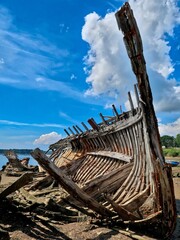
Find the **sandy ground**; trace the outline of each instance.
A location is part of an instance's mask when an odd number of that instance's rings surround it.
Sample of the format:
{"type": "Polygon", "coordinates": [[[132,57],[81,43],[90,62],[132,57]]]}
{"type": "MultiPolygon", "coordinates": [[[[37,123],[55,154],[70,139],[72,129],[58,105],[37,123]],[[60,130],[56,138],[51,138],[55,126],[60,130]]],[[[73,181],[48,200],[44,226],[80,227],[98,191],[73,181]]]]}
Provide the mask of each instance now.
{"type": "MultiPolygon", "coordinates": [[[[134,239],[119,232],[118,229],[116,230],[100,226],[101,227],[89,222],[90,221],[71,223],[67,224],[54,222],[55,223],[50,223],[44,219],[41,219],[37,216],[31,217],[27,215],[19,213],[14,214],[13,210],[8,207],[6,201],[0,205],[0,225],[1,229],[8,231],[10,235],[10,240],[48,240],[52,239],[57,240],[61,239],[64,240],[120,240],[118,239],[127,240],[134,239]]],[[[173,235],[172,240],[180,239],[180,177],[177,176],[178,172],[180,175],[180,167],[173,167],[173,175],[176,176],[173,178],[174,184],[175,193],[177,209],[177,224],[176,229],[173,235]]],[[[1,184],[7,184],[6,179],[2,178],[1,184]]],[[[1,238],[0,236],[0,240],[6,240],[9,238],[1,238]]]]}
{"type": "Polygon", "coordinates": [[[180,167],[174,167],[173,170],[173,175],[176,176],[177,176],[178,172],[179,173],[179,177],[177,177],[173,178],[174,186],[175,196],[176,200],[177,216],[177,223],[175,231],[173,235],[173,239],[180,239],[180,167]]]}

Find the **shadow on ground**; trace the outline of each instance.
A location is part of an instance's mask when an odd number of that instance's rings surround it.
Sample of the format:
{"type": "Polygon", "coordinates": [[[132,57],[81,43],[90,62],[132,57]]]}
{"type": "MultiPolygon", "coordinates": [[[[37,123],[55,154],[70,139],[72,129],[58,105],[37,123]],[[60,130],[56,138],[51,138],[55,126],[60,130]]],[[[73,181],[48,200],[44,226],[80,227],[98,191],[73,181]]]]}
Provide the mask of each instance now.
{"type": "MultiPolygon", "coordinates": [[[[0,210],[0,223],[1,229],[2,229],[10,233],[10,236],[14,234],[12,233],[16,231],[18,232],[22,232],[32,238],[40,240],[54,239],[55,240],[71,240],[71,238],[70,238],[53,226],[46,221],[41,219],[36,218],[38,217],[31,218],[33,217],[23,215],[23,214],[19,213],[9,205],[7,201],[4,201],[2,205],[1,203],[0,210]]],[[[20,238],[15,238],[18,239],[20,238]]]]}

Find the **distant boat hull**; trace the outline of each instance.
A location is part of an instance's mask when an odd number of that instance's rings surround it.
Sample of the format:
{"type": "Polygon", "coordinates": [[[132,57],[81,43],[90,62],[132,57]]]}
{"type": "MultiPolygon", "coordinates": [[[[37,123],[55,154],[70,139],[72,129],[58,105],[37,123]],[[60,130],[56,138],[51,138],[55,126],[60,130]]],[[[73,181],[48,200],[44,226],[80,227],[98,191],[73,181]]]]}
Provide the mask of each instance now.
{"type": "Polygon", "coordinates": [[[170,164],[172,167],[175,167],[179,165],[180,163],[180,162],[171,160],[166,160],[166,163],[170,164]]]}

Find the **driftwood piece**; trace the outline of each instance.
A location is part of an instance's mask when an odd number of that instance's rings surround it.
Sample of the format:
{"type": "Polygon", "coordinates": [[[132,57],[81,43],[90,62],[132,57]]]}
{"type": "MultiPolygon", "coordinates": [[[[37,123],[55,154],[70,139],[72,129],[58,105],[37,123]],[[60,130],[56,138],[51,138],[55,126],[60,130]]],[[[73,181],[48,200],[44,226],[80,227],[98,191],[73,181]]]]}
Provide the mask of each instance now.
{"type": "Polygon", "coordinates": [[[95,214],[92,212],[91,212],[88,210],[84,208],[79,206],[76,204],[75,204],[67,199],[68,198],[62,198],[60,202],[59,203],[59,204],[63,202],[77,210],[82,213],[93,218],[97,217],[96,214],[95,214]]]}
{"type": "Polygon", "coordinates": [[[0,199],[6,198],[5,197],[19,189],[31,181],[32,181],[33,177],[32,179],[32,173],[25,173],[13,183],[5,189],[0,193],[0,199]]]}
{"type": "Polygon", "coordinates": [[[27,166],[27,162],[30,160],[27,158],[25,158],[21,160],[19,160],[17,154],[12,150],[7,150],[4,155],[6,156],[9,162],[9,164],[8,168],[12,167],[14,170],[23,171],[34,171],[38,168],[36,166],[31,167],[27,166]],[[24,161],[24,165],[23,163],[24,161]]]}
{"type": "Polygon", "coordinates": [[[34,190],[37,189],[41,190],[47,187],[48,187],[53,183],[54,179],[50,176],[49,175],[45,177],[37,182],[33,184],[29,187],[29,190],[33,190],[32,189],[34,190]]]}
{"type": "Polygon", "coordinates": [[[52,220],[58,221],[73,222],[78,222],[83,220],[85,216],[84,215],[80,216],[76,215],[76,216],[64,214],[61,212],[49,211],[51,210],[44,209],[40,207],[38,207],[34,209],[33,212],[34,213],[37,215],[37,214],[46,218],[51,221],[52,220]]]}
{"type": "Polygon", "coordinates": [[[88,195],[75,184],[70,178],[65,175],[64,175],[63,171],[58,168],[54,163],[50,161],[46,155],[39,149],[37,147],[31,154],[46,171],[52,176],[63,186],[65,190],[71,194],[71,196],[72,196],[86,206],[87,206],[91,209],[97,213],[98,213],[103,216],[113,216],[114,214],[113,212],[109,210],[105,207],[100,204],[95,200],[88,195]]]}
{"type": "Polygon", "coordinates": [[[20,171],[22,171],[26,169],[24,165],[22,164],[18,158],[17,154],[12,150],[7,150],[9,151],[6,151],[4,155],[5,155],[8,160],[10,165],[11,165],[11,167],[20,171]]]}
{"type": "Polygon", "coordinates": [[[23,188],[20,189],[21,196],[22,194],[24,198],[29,202],[33,204],[40,204],[47,205],[49,201],[49,199],[41,197],[42,198],[38,198],[34,196],[27,191],[23,188]]]}

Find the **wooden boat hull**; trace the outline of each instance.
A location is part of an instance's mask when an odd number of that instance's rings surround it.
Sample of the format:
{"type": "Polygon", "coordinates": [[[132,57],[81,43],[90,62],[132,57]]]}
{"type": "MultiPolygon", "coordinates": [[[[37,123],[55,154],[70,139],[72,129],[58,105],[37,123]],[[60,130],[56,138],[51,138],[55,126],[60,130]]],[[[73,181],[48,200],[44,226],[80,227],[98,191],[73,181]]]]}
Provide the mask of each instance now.
{"type": "Polygon", "coordinates": [[[93,214],[97,217],[119,221],[130,226],[148,226],[148,230],[154,233],[157,237],[165,239],[169,237],[174,230],[176,221],[176,210],[171,168],[165,161],[163,156],[158,129],[157,122],[152,101],[152,96],[146,69],[143,53],[142,43],[135,19],[128,3],[126,3],[116,14],[117,22],[123,33],[125,43],[138,84],[138,90],[135,84],[135,93],[138,107],[135,109],[129,92],[129,98],[131,107],[131,111],[119,114],[113,105],[113,109],[116,116],[106,119],[101,113],[102,123],[98,124],[92,118],[88,120],[89,124],[93,127],[90,131],[83,123],[86,131],[82,131],[78,126],[74,127],[76,134],[71,131],[71,136],[66,129],[68,137],[50,146],[50,149],[54,151],[49,159],[38,148],[31,154],[49,174],[60,183],[63,188],[69,193],[67,200],[76,206],[87,208],[87,214],[93,214]]]}

